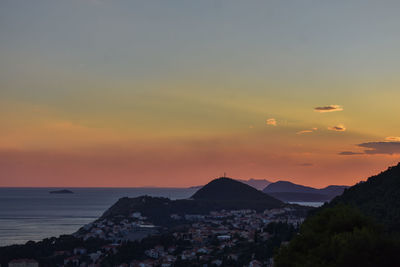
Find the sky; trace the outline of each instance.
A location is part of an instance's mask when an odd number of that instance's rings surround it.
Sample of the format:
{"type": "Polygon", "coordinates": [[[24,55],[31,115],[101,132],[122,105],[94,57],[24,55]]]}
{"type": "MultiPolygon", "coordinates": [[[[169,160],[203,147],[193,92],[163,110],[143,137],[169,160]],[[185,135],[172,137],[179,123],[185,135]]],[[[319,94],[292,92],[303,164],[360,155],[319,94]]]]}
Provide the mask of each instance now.
{"type": "Polygon", "coordinates": [[[2,0],[0,4],[0,186],[114,187],[159,186],[178,187],[204,184],[226,172],[228,177],[248,179],[286,180],[310,186],[322,187],[332,184],[351,185],[400,162],[400,33],[400,1],[312,1],[166,0],[152,1],[104,0],[36,1],[2,0]]]}

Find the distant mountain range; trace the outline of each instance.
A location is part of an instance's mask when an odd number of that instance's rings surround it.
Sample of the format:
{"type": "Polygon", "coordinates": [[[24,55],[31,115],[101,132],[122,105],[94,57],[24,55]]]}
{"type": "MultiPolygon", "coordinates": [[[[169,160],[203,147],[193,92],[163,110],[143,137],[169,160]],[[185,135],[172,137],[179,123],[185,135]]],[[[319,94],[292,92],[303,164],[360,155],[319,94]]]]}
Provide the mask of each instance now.
{"type": "Polygon", "coordinates": [[[348,186],[331,185],[327,187],[320,189],[315,188],[296,184],[291,182],[285,181],[279,181],[274,183],[270,183],[268,186],[263,189],[263,192],[280,200],[286,202],[324,202],[329,201],[335,197],[342,194],[348,186]]]}
{"type": "MultiPolygon", "coordinates": [[[[286,181],[271,182],[265,179],[254,179],[252,178],[248,180],[240,179],[231,179],[237,181],[250,186],[271,196],[275,198],[284,202],[326,202],[331,200],[335,197],[342,194],[348,186],[336,185],[331,185],[321,189],[301,185],[286,181]]],[[[204,186],[194,186],[190,189],[200,189],[204,186]]]]}

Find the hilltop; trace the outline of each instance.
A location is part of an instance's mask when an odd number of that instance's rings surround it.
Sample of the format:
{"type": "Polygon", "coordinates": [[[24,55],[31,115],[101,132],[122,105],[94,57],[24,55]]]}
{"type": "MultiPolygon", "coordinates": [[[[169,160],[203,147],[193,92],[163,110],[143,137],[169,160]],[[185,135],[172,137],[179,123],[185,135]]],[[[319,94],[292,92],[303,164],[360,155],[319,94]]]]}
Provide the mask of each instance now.
{"type": "MultiPolygon", "coordinates": [[[[248,185],[256,189],[261,191],[267,186],[270,184],[271,184],[271,182],[265,179],[257,179],[251,178],[247,180],[243,179],[233,179],[235,180],[248,185]]],[[[205,185],[200,185],[198,186],[192,186],[188,188],[196,189],[200,189],[205,185]]]]}
{"type": "Polygon", "coordinates": [[[314,202],[312,201],[322,202],[329,201],[335,197],[343,193],[348,186],[333,185],[320,189],[315,188],[301,185],[297,184],[287,181],[279,181],[274,183],[269,184],[266,188],[263,189],[263,192],[272,196],[282,201],[307,201],[314,202]]]}
{"type": "Polygon", "coordinates": [[[191,197],[194,201],[206,203],[209,203],[220,209],[253,209],[258,211],[275,208],[282,207],[284,203],[248,185],[230,178],[221,177],[210,182],[199,190],[191,197]]]}
{"type": "Polygon", "coordinates": [[[192,197],[192,199],[199,200],[227,201],[235,201],[239,200],[254,201],[267,201],[271,203],[271,205],[281,205],[282,202],[269,196],[254,188],[248,185],[233,179],[224,177],[222,177],[217,179],[213,180],[203,187],[196,192],[192,197]]]}

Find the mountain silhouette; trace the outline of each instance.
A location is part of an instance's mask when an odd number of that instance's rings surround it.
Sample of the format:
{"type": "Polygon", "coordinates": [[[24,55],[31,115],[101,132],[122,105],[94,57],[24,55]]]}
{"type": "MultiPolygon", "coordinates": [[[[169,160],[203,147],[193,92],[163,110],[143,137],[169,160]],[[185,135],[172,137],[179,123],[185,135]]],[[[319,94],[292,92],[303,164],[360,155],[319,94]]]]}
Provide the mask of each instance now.
{"type": "Polygon", "coordinates": [[[213,180],[203,187],[196,192],[191,198],[195,200],[220,201],[261,201],[267,203],[270,205],[281,205],[282,202],[248,185],[233,179],[224,177],[213,180]]]}
{"type": "MultiPolygon", "coordinates": [[[[265,179],[257,179],[251,178],[247,180],[241,179],[233,179],[235,180],[248,185],[256,189],[261,191],[267,186],[270,184],[271,184],[271,182],[265,179]]],[[[188,188],[192,189],[200,189],[205,185],[201,185],[197,186],[192,186],[188,188]]]]}
{"type": "Polygon", "coordinates": [[[264,188],[263,192],[283,201],[307,201],[314,202],[312,201],[322,202],[329,201],[338,195],[342,194],[343,192],[349,186],[343,186],[333,185],[320,189],[315,188],[301,185],[297,184],[287,181],[280,181],[273,183],[269,184],[266,188],[264,188]]]}

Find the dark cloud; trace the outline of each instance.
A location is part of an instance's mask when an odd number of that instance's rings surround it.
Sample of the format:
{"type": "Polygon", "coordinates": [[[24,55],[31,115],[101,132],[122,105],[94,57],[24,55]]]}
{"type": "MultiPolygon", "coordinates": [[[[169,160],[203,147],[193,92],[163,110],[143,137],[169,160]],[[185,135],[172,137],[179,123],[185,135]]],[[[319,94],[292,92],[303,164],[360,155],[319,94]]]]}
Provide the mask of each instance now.
{"type": "Polygon", "coordinates": [[[337,154],[342,155],[356,155],[363,154],[365,153],[356,152],[348,151],[344,151],[337,154]]]}
{"type": "Polygon", "coordinates": [[[327,106],[316,107],[315,106],[314,111],[322,113],[329,112],[341,111],[344,109],[339,105],[329,105],[327,106]]]}
{"type": "Polygon", "coordinates": [[[356,145],[363,148],[367,148],[362,153],[358,152],[346,151],[340,152],[339,155],[349,155],[370,154],[370,155],[377,154],[386,154],[391,155],[396,154],[400,154],[400,142],[365,142],[367,143],[363,143],[356,145]]]}
{"type": "Polygon", "coordinates": [[[309,167],[310,167],[315,165],[312,163],[302,163],[298,165],[300,166],[309,167]]]}
{"type": "Polygon", "coordinates": [[[396,154],[400,154],[400,142],[368,142],[366,143],[358,144],[359,147],[367,148],[369,150],[364,150],[365,154],[391,154],[389,155],[396,154]]]}
{"type": "Polygon", "coordinates": [[[338,125],[336,126],[328,127],[328,130],[335,131],[346,131],[346,128],[342,125],[338,125]]]}

